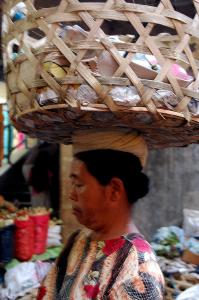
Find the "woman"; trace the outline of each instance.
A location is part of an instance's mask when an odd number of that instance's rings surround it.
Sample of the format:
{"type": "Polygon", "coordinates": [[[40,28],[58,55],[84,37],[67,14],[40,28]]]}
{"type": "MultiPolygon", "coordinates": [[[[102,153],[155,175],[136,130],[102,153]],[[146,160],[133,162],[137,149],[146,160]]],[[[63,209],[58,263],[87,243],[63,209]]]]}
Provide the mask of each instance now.
{"type": "Polygon", "coordinates": [[[22,167],[22,171],[30,190],[30,201],[32,207],[37,207],[44,206],[48,208],[53,208],[55,216],[58,216],[58,210],[59,210],[57,198],[59,197],[59,148],[58,144],[50,144],[46,142],[42,142],[33,148],[32,148],[26,159],[24,164],[22,167]]]}
{"type": "Polygon", "coordinates": [[[109,133],[105,132],[97,134],[89,131],[84,137],[80,134],[74,138],[75,142],[75,153],[71,169],[71,198],[73,213],[81,224],[88,228],[88,230],[82,230],[73,234],[40,291],[41,299],[73,299],[77,300],[86,299],[114,299],[158,300],[163,299],[164,280],[151,247],[139,233],[132,221],[131,208],[136,201],[146,195],[148,191],[148,178],[142,171],[142,165],[146,162],[147,150],[144,140],[133,132],[114,132],[109,133]]]}

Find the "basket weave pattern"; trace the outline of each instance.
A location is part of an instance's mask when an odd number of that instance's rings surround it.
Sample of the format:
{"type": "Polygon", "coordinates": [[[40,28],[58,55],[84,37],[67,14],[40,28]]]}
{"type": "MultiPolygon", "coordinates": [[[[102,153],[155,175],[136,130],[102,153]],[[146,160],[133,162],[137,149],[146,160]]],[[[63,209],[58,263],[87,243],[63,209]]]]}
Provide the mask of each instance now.
{"type": "Polygon", "coordinates": [[[175,298],[186,290],[190,288],[199,283],[199,279],[188,273],[183,273],[185,274],[174,274],[174,276],[170,276],[170,278],[166,277],[165,276],[166,293],[165,300],[170,300],[177,299],[175,298]]]}
{"type": "MultiPolygon", "coordinates": [[[[53,142],[70,143],[72,131],[78,128],[87,128],[126,127],[135,128],[141,131],[152,148],[171,146],[179,146],[197,142],[199,138],[199,117],[192,115],[188,108],[191,99],[199,99],[199,64],[191,50],[190,46],[192,38],[199,39],[199,19],[198,14],[192,19],[174,10],[170,0],[161,0],[158,7],[125,2],[124,0],[108,0],[104,3],[92,2],[81,3],[77,0],[61,0],[57,7],[45,8],[36,8],[34,1],[28,0],[23,1],[26,10],[25,17],[14,22],[11,11],[19,1],[9,0],[4,4],[4,16],[8,27],[3,33],[6,65],[6,72],[9,96],[11,118],[15,126],[20,130],[33,136],[53,142]],[[161,68],[152,79],[146,76],[142,76],[132,65],[132,60],[136,53],[142,53],[154,56],[161,68]],[[112,41],[102,28],[105,21],[109,21],[116,20],[121,22],[121,26],[125,23],[132,27],[132,32],[136,31],[138,38],[134,39],[127,36],[121,41],[112,41]],[[117,87],[135,87],[141,100],[136,106],[127,107],[116,104],[110,94],[110,89],[117,87]],[[95,64],[96,53],[100,53],[105,50],[116,64],[113,74],[106,76],[97,73],[91,68],[91,63],[95,64]],[[63,25],[80,23],[86,26],[87,36],[80,41],[64,40],[58,33],[63,25]],[[84,84],[89,86],[99,99],[96,103],[79,103],[73,95],[67,92],[70,87],[78,87],[84,84]],[[167,107],[159,107],[154,100],[154,93],[160,90],[172,91],[179,101],[170,111],[167,107]],[[188,83],[175,77],[171,72],[172,65],[177,63],[191,72],[193,80],[188,83]],[[27,43],[25,37],[28,31],[38,30],[42,31],[44,43],[39,47],[32,47],[31,43],[27,43]],[[168,37],[169,42],[151,34],[156,25],[161,25],[176,31],[175,36],[168,37]],[[38,101],[38,94],[47,87],[54,92],[55,101],[42,105],[38,101]],[[46,62],[55,63],[62,67],[65,74],[62,78],[58,78],[44,66],[46,62]],[[14,59],[10,56],[10,46],[15,39],[21,55],[14,59]],[[94,58],[88,59],[93,50],[94,58]],[[123,57],[121,51],[126,52],[123,57]]],[[[199,0],[194,0],[195,9],[199,13],[199,0]]],[[[34,43],[40,43],[36,39],[34,43]]]]}

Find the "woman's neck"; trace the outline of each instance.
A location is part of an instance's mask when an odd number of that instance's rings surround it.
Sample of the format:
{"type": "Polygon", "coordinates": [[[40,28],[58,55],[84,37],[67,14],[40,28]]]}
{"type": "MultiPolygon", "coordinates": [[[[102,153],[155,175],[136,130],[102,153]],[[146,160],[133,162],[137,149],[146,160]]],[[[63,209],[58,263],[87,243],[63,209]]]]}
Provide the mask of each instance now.
{"type": "Polygon", "coordinates": [[[91,239],[94,240],[107,240],[117,238],[123,235],[125,235],[129,233],[139,233],[139,231],[134,223],[130,218],[127,223],[125,219],[125,222],[119,224],[115,224],[110,228],[105,228],[98,230],[93,230],[91,233],[91,239]]]}

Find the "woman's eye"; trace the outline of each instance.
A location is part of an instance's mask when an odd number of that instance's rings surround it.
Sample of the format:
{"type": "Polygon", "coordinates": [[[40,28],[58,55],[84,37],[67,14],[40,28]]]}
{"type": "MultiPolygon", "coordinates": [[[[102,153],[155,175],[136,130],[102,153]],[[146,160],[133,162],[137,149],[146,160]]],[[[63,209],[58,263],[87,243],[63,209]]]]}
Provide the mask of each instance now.
{"type": "Polygon", "coordinates": [[[79,188],[83,186],[82,184],[76,184],[75,186],[79,188]]]}
{"type": "Polygon", "coordinates": [[[79,188],[83,186],[83,184],[79,183],[72,183],[72,186],[76,188],[79,188]]]}

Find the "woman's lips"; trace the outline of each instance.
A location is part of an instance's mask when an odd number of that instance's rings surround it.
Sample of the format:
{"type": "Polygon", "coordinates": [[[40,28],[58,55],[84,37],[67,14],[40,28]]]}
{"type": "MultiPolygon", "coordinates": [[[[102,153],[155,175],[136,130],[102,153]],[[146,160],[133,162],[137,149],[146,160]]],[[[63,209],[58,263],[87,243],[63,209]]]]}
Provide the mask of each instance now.
{"type": "Polygon", "coordinates": [[[72,213],[75,215],[77,215],[81,214],[81,210],[79,208],[73,207],[72,209],[72,213]]]}

